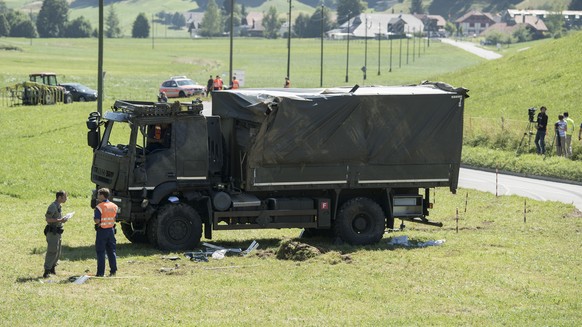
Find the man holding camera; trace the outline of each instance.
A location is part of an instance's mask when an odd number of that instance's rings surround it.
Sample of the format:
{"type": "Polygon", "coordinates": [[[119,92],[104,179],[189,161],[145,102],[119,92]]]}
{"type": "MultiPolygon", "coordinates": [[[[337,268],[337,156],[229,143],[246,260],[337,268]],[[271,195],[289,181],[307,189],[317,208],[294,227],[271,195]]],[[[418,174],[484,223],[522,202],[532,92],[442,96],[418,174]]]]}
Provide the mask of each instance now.
{"type": "Polygon", "coordinates": [[[541,155],[545,154],[545,139],[547,128],[548,117],[546,113],[547,108],[543,105],[540,109],[540,113],[538,113],[537,117],[536,126],[537,130],[536,134],[535,141],[534,141],[536,145],[537,153],[541,155]]]}

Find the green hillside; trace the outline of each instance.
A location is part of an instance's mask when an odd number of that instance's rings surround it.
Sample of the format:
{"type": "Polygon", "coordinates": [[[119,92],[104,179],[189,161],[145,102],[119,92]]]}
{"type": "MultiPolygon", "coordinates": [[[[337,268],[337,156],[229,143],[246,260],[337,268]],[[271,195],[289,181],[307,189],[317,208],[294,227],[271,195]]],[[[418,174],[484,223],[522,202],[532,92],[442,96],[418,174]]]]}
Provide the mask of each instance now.
{"type": "Polygon", "coordinates": [[[456,72],[439,76],[438,79],[470,89],[470,97],[467,101],[466,110],[463,162],[468,164],[511,171],[520,173],[563,178],[582,182],[582,145],[577,140],[582,113],[579,102],[582,87],[579,82],[582,68],[582,58],[579,54],[579,46],[582,41],[582,32],[575,32],[564,38],[548,40],[532,43],[528,46],[516,44],[511,53],[500,59],[487,62],[456,72]],[[547,156],[535,156],[534,136],[535,132],[534,126],[528,122],[528,108],[533,107],[538,108],[543,105],[548,108],[549,123],[552,124],[558,120],[558,114],[568,111],[571,118],[576,122],[572,143],[574,161],[555,156],[554,131],[549,128],[546,138],[547,156]]]}
{"type": "Polygon", "coordinates": [[[582,86],[579,82],[582,68],[582,58],[579,54],[582,37],[582,32],[576,32],[565,38],[552,40],[528,47],[523,47],[518,44],[512,45],[520,50],[511,55],[468,68],[462,71],[440,76],[444,80],[454,85],[462,85],[470,89],[471,97],[467,104],[467,112],[469,116],[499,119],[503,117],[518,120],[527,121],[527,108],[532,107],[548,106],[550,119],[556,118],[559,112],[570,111],[574,119],[581,120],[582,112],[579,102],[579,95],[582,91],[582,86]]]}

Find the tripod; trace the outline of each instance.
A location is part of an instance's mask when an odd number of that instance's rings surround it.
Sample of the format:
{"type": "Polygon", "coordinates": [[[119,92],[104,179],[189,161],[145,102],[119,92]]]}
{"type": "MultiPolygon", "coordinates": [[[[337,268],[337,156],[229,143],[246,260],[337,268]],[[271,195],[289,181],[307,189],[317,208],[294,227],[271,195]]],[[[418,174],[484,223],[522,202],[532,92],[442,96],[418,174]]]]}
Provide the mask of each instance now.
{"type": "Polygon", "coordinates": [[[528,136],[527,146],[529,150],[531,143],[531,138],[534,133],[532,131],[532,126],[533,128],[535,122],[530,120],[527,125],[519,144],[516,150],[516,156],[520,154],[520,150],[522,146],[526,136],[528,136]]]}

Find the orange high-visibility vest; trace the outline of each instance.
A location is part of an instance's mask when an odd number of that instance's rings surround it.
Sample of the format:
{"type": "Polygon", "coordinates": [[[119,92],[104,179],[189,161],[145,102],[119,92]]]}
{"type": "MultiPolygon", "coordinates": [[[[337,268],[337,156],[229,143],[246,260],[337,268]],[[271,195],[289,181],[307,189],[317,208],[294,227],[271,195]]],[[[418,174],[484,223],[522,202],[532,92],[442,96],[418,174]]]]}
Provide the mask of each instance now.
{"type": "Polygon", "coordinates": [[[222,88],[222,80],[218,79],[215,79],[214,82],[214,89],[217,90],[221,90],[222,88]]]}
{"type": "Polygon", "coordinates": [[[233,80],[232,85],[232,89],[239,89],[239,84],[238,80],[233,80]]]}
{"type": "Polygon", "coordinates": [[[113,228],[115,224],[117,213],[117,209],[118,209],[117,205],[108,201],[98,203],[97,208],[101,214],[100,227],[104,229],[109,228],[113,228]]]}

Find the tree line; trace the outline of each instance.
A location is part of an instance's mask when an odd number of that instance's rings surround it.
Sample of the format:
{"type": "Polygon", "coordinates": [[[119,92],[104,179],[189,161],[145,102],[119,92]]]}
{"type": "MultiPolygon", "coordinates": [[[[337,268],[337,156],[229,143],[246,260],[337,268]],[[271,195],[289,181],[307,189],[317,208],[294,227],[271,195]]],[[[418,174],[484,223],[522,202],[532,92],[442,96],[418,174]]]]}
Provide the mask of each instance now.
{"type": "MultiPolygon", "coordinates": [[[[41,8],[38,14],[28,13],[8,8],[3,0],[0,0],[0,36],[34,38],[75,38],[98,37],[98,30],[92,26],[89,20],[83,16],[69,20],[69,5],[67,0],[43,0],[41,8]]],[[[178,12],[170,13],[163,11],[155,14],[155,21],[175,29],[181,29],[187,26],[188,32],[197,29],[199,35],[208,37],[221,36],[230,32],[231,21],[238,34],[242,36],[248,35],[248,29],[240,28],[244,26],[251,26],[252,22],[247,22],[246,18],[248,14],[244,5],[235,4],[234,8],[230,8],[231,0],[217,0],[223,1],[222,6],[217,5],[216,0],[207,0],[203,5],[204,12],[203,19],[196,26],[194,22],[187,23],[183,14],[178,12]]],[[[299,37],[320,37],[322,29],[327,31],[362,13],[366,8],[366,3],[361,0],[336,0],[336,8],[337,22],[332,21],[332,9],[323,6],[315,8],[312,16],[301,12],[292,24],[292,36],[299,37]]],[[[268,38],[278,38],[281,26],[288,20],[278,13],[274,7],[270,7],[263,15],[262,23],[264,36],[268,38]]],[[[115,38],[124,36],[127,32],[122,30],[119,19],[113,4],[108,6],[104,21],[104,37],[115,38]]],[[[131,36],[135,38],[149,38],[152,23],[144,13],[139,13],[132,24],[131,36]]]]}

